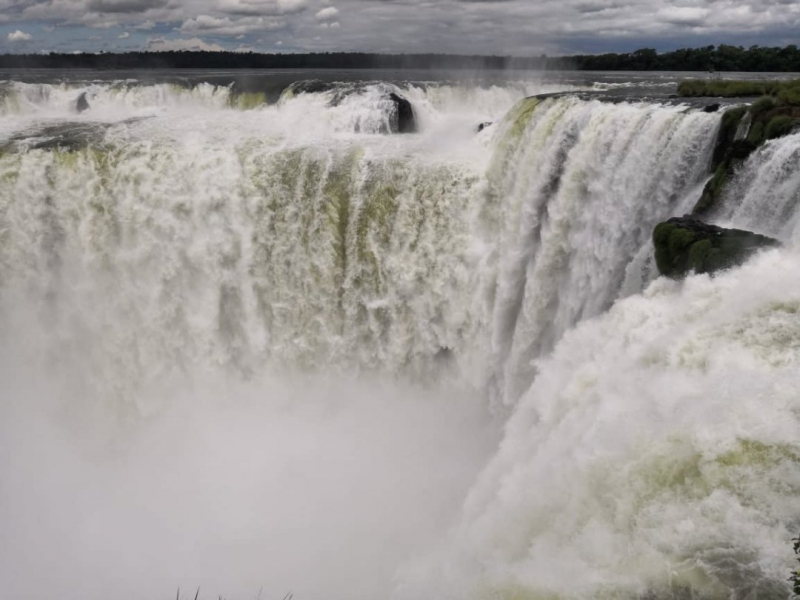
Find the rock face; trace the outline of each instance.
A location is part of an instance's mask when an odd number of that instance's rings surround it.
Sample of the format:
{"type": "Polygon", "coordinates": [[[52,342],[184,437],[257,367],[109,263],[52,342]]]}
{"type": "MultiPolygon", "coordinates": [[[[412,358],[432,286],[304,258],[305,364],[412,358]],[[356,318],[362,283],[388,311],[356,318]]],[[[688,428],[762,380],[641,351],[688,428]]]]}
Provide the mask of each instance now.
{"type": "Polygon", "coordinates": [[[394,103],[395,109],[390,119],[390,129],[391,133],[413,133],[417,131],[416,121],[412,105],[408,100],[392,92],[389,95],[390,100],[394,103]]]}
{"type": "Polygon", "coordinates": [[[90,108],[90,106],[86,97],[86,92],[83,92],[78,98],[76,102],[76,108],[78,113],[82,113],[90,108]]]}
{"type": "Polygon", "coordinates": [[[485,122],[483,122],[478,125],[475,132],[479,133],[485,129],[493,124],[493,122],[489,121],[485,122]]]}
{"type": "Polygon", "coordinates": [[[653,234],[656,261],[659,272],[663,275],[674,278],[679,278],[691,273],[710,273],[740,265],[760,248],[780,246],[780,242],[772,238],[744,230],[727,229],[705,223],[688,215],[682,217],[675,217],[659,224],[655,228],[653,234]]]}
{"type": "Polygon", "coordinates": [[[764,97],[748,107],[739,107],[728,110],[723,114],[712,159],[712,170],[714,174],[701,195],[692,212],[696,215],[710,215],[717,207],[725,187],[739,166],[756,150],[767,141],[790,134],[800,128],[800,106],[782,104],[770,97],[764,97]]]}

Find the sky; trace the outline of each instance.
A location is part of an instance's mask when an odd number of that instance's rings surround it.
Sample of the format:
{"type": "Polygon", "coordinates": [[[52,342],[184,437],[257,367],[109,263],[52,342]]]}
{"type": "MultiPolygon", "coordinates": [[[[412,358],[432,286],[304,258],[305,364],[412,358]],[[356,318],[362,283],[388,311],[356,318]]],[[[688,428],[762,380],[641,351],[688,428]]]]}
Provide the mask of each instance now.
{"type": "Polygon", "coordinates": [[[781,46],[800,43],[800,0],[292,0],[0,0],[0,53],[15,53],[200,49],[265,52],[360,51],[392,53],[431,52],[525,56],[629,51],[646,46],[662,50],[720,44],[781,46]]]}

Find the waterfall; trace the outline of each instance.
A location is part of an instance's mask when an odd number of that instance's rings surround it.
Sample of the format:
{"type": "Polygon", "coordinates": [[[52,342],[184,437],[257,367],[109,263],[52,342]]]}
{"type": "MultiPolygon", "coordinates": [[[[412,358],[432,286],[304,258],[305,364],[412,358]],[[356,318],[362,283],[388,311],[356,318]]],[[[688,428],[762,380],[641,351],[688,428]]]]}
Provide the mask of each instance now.
{"type": "Polygon", "coordinates": [[[14,597],[33,598],[47,588],[98,598],[117,582],[128,595],[174,593],[173,581],[246,597],[266,584],[272,596],[294,590],[298,598],[701,598],[776,597],[785,592],[800,476],[797,361],[800,288],[796,283],[797,134],[771,141],[741,165],[714,220],[779,236],[788,246],[762,253],[739,270],[677,282],[656,277],[650,239],[656,222],[692,210],[706,179],[721,116],[674,103],[607,101],[534,81],[485,86],[388,82],[306,82],[286,88],[278,101],[234,86],[117,81],[62,84],[0,82],[0,378],[8,385],[0,401],[0,482],[0,514],[18,551],[0,550],[0,574],[14,597]],[[419,133],[387,135],[392,92],[412,102],[419,133]],[[71,103],[83,92],[91,107],[79,115],[71,103]],[[29,587],[44,569],[43,588],[29,587]]]}
{"type": "MultiPolygon", "coordinates": [[[[152,121],[111,127],[100,144],[74,152],[35,151],[8,154],[2,162],[8,184],[2,189],[5,218],[17,223],[0,255],[9,277],[44,285],[55,276],[49,258],[56,243],[60,270],[73,280],[94,283],[45,293],[19,304],[53,303],[72,313],[61,320],[80,327],[99,354],[90,368],[107,363],[107,378],[119,384],[118,364],[125,363],[133,381],[144,381],[185,360],[231,363],[248,372],[277,362],[292,366],[347,365],[427,376],[439,371],[438,358],[455,358],[467,372],[476,362],[485,366],[474,380],[511,405],[533,380],[532,360],[550,351],[562,334],[581,320],[602,313],[620,294],[627,276],[646,283],[650,232],[659,219],[682,211],[703,174],[719,117],[676,107],[641,104],[608,104],[567,97],[522,101],[498,127],[485,178],[476,164],[455,163],[432,154],[410,157],[405,142],[382,149],[355,136],[324,146],[269,144],[247,137],[174,138],[153,143],[152,121]],[[489,355],[479,339],[490,339],[489,355]]],[[[359,96],[367,116],[377,107],[359,96]]],[[[474,151],[481,151],[481,140],[469,133],[474,151]]]]}
{"type": "Polygon", "coordinates": [[[519,105],[506,122],[488,176],[489,192],[485,211],[491,237],[499,240],[491,259],[494,263],[488,284],[495,295],[492,320],[492,357],[503,400],[512,403],[531,384],[533,373],[532,361],[551,350],[563,333],[583,319],[601,314],[624,291],[626,277],[638,279],[638,290],[653,275],[642,272],[644,256],[650,257],[650,237],[654,225],[666,215],[680,214],[690,206],[699,181],[703,178],[719,117],[679,108],[645,104],[607,104],[568,97],[539,101],[533,98],[519,105]]]}
{"type": "Polygon", "coordinates": [[[799,524],[796,500],[800,487],[800,424],[797,391],[800,380],[800,287],[796,276],[800,255],[773,250],[737,271],[715,277],[695,276],[682,283],[658,279],[643,294],[624,299],[598,319],[587,321],[565,335],[551,356],[537,362],[538,376],[507,423],[499,450],[473,486],[447,551],[408,571],[403,597],[418,598],[423,591],[440,598],[720,598],[787,597],[791,536],[799,524]]]}
{"type": "Polygon", "coordinates": [[[798,237],[798,204],[800,200],[800,172],[797,167],[800,156],[800,135],[797,134],[771,141],[755,152],[739,169],[731,184],[727,187],[719,212],[713,216],[718,220],[748,229],[766,232],[785,241],[796,241],[798,237]]]}

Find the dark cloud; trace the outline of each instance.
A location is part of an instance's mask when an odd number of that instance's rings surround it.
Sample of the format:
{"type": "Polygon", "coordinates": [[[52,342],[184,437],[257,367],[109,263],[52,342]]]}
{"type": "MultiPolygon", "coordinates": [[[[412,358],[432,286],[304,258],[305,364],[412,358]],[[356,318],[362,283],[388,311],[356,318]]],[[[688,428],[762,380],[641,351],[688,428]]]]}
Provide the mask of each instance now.
{"type": "Polygon", "coordinates": [[[139,13],[150,9],[163,7],[167,4],[167,0],[90,0],[86,6],[88,11],[102,13],[139,13]]]}

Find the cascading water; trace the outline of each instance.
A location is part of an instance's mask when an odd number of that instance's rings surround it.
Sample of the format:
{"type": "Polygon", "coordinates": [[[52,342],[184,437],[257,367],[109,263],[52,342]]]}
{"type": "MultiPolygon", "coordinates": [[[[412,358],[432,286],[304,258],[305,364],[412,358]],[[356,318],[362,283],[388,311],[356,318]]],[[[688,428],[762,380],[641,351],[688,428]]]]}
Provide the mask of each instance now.
{"type": "Polygon", "coordinates": [[[798,418],[800,291],[795,274],[800,262],[796,252],[773,251],[741,269],[712,279],[702,275],[680,283],[659,279],[644,293],[619,302],[607,314],[568,332],[551,357],[537,362],[539,375],[506,425],[500,449],[479,478],[466,501],[462,519],[442,553],[408,571],[404,597],[475,598],[788,598],[789,535],[800,526],[796,501],[800,488],[800,422],[798,418]]]}
{"type": "MultiPolygon", "coordinates": [[[[798,475],[797,320],[800,290],[789,274],[799,260],[791,248],[770,251],[738,271],[679,283],[653,279],[650,234],[658,220],[690,210],[704,183],[720,115],[659,103],[604,102],[567,95],[521,100],[524,95],[558,90],[531,84],[476,86],[371,83],[293,86],[274,104],[225,86],[126,83],[85,86],[5,83],[0,114],[0,375],[6,384],[0,408],[0,504],[0,577],[12,598],[35,598],[56,589],[93,599],[117,588],[126,597],[160,597],[182,584],[229,596],[294,592],[297,598],[683,598],[764,597],[785,592],[798,475]],[[420,131],[413,135],[386,135],[391,92],[411,100],[420,131]],[[488,408],[510,416],[493,459],[499,429],[488,408]],[[78,116],[71,102],[86,90],[91,109],[78,116]]],[[[729,220],[742,227],[746,207],[762,201],[757,179],[783,221],[797,199],[796,136],[774,141],[746,163],[729,220]]]]}
{"type": "Polygon", "coordinates": [[[488,174],[489,196],[484,218],[489,224],[489,236],[501,240],[494,251],[488,288],[495,295],[491,330],[494,367],[503,399],[510,404],[532,383],[533,360],[550,350],[565,331],[584,318],[595,316],[608,308],[620,294],[627,275],[639,289],[649,278],[641,259],[650,255],[650,236],[654,225],[664,216],[684,210],[706,168],[718,121],[716,116],[656,105],[608,104],[565,98],[540,101],[531,98],[518,106],[500,133],[500,142],[488,174]]]}
{"type": "Polygon", "coordinates": [[[800,205],[800,170],[796,169],[800,161],[800,135],[796,134],[768,143],[754,154],[740,169],[735,179],[727,188],[717,220],[734,223],[738,226],[766,232],[783,240],[796,240],[800,234],[798,227],[798,209],[800,205]]]}

